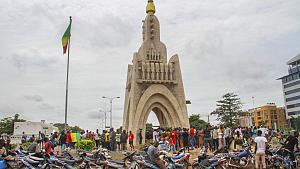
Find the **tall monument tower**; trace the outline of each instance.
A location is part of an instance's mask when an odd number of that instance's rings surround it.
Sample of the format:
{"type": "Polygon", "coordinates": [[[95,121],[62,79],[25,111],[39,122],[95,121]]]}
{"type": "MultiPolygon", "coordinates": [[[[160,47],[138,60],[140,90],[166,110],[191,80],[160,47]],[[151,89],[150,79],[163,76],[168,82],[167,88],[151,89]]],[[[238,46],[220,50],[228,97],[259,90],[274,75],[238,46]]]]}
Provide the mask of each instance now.
{"type": "Polygon", "coordinates": [[[155,7],[153,0],[149,0],[146,9],[147,16],[143,22],[143,42],[137,53],[134,53],[132,63],[128,65],[127,81],[126,86],[124,111],[123,120],[123,129],[133,132],[137,141],[137,134],[140,129],[142,129],[144,135],[147,120],[150,112],[153,111],[157,117],[161,127],[174,127],[189,128],[189,123],[185,97],[183,84],[178,55],[172,56],[168,63],[167,54],[167,50],[165,44],[160,41],[160,28],[159,21],[155,15],[155,7]]]}

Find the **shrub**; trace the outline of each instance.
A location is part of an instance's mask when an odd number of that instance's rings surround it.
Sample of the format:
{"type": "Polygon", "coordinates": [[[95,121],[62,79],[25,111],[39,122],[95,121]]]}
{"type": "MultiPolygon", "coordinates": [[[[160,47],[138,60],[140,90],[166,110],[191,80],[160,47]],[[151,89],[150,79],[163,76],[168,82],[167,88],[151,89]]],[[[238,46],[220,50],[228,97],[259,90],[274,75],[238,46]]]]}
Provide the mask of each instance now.
{"type": "Polygon", "coordinates": [[[81,149],[87,151],[91,151],[94,147],[94,142],[90,140],[81,140],[77,142],[76,141],[75,148],[77,149],[81,149]]]}
{"type": "Polygon", "coordinates": [[[17,147],[17,144],[11,144],[11,148],[14,149],[18,148],[17,147]]]}
{"type": "Polygon", "coordinates": [[[31,142],[26,142],[20,145],[20,147],[21,147],[25,150],[27,151],[28,147],[33,143],[31,142]]]}

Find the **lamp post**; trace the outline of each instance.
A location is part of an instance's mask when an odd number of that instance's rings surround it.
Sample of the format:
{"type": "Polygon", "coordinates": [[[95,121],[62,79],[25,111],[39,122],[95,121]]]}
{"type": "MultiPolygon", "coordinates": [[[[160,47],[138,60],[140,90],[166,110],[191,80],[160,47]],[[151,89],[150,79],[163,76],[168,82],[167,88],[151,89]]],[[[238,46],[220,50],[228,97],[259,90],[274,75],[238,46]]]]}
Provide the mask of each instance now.
{"type": "MultiPolygon", "coordinates": [[[[107,113],[106,115],[107,112],[100,109],[99,111],[104,113],[104,130],[106,129],[106,125],[107,113]]],[[[102,118],[102,123],[103,123],[103,119],[102,118]]],[[[102,124],[102,125],[103,125],[103,124],[102,124]]]]}
{"type": "Polygon", "coordinates": [[[112,104],[114,99],[121,98],[119,97],[109,97],[103,96],[102,98],[108,99],[110,102],[110,128],[112,128],[112,104]]]}

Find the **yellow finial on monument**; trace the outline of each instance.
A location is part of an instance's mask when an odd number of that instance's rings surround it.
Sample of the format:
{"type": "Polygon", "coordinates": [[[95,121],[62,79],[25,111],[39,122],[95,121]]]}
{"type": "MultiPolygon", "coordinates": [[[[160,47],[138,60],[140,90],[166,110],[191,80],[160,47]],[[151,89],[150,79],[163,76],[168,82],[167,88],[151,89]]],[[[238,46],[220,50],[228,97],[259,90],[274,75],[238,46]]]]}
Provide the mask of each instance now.
{"type": "Polygon", "coordinates": [[[146,13],[155,13],[155,6],[153,0],[148,0],[148,3],[146,9],[146,13]]]}

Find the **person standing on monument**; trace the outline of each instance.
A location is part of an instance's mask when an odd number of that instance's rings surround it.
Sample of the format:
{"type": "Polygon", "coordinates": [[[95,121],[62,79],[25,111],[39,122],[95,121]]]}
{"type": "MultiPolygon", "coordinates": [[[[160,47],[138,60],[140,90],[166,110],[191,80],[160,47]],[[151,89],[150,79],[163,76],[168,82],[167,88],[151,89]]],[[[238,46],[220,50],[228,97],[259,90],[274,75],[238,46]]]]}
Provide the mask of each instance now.
{"type": "Polygon", "coordinates": [[[132,152],[134,150],[133,139],[134,141],[134,136],[132,132],[133,131],[130,131],[128,137],[129,142],[131,150],[132,152]]]}
{"type": "Polygon", "coordinates": [[[187,149],[189,153],[189,134],[188,129],[185,129],[184,127],[182,135],[183,140],[183,144],[185,151],[187,149]]]}
{"type": "Polygon", "coordinates": [[[117,150],[120,151],[121,151],[121,145],[120,147],[121,143],[121,135],[120,130],[117,130],[116,137],[117,150]]]}
{"type": "Polygon", "coordinates": [[[139,129],[139,135],[138,133],[139,139],[139,145],[143,144],[142,143],[143,138],[142,133],[142,129],[139,129]]]}
{"type": "Polygon", "coordinates": [[[116,134],[113,128],[111,128],[110,131],[110,149],[111,151],[115,151],[115,141],[116,137],[115,139],[116,135],[116,134]]]}
{"type": "Polygon", "coordinates": [[[97,150],[98,149],[100,145],[100,141],[99,132],[97,128],[95,135],[94,133],[94,138],[96,146],[97,150]]]}
{"type": "Polygon", "coordinates": [[[59,140],[59,142],[61,146],[61,150],[64,151],[66,147],[66,141],[67,137],[65,131],[66,130],[63,130],[60,135],[59,140]]]}
{"type": "Polygon", "coordinates": [[[123,130],[122,134],[121,135],[121,147],[124,152],[127,148],[126,149],[127,145],[127,142],[128,136],[126,132],[126,130],[123,130]]]}
{"type": "Polygon", "coordinates": [[[195,147],[195,129],[191,127],[190,130],[190,141],[191,149],[194,149],[195,147]]]}
{"type": "Polygon", "coordinates": [[[106,129],[105,134],[105,147],[110,150],[110,134],[106,129]]]}
{"type": "Polygon", "coordinates": [[[202,147],[204,144],[204,132],[203,128],[200,128],[200,129],[197,134],[198,136],[198,147],[201,148],[202,148],[202,147]]]}

